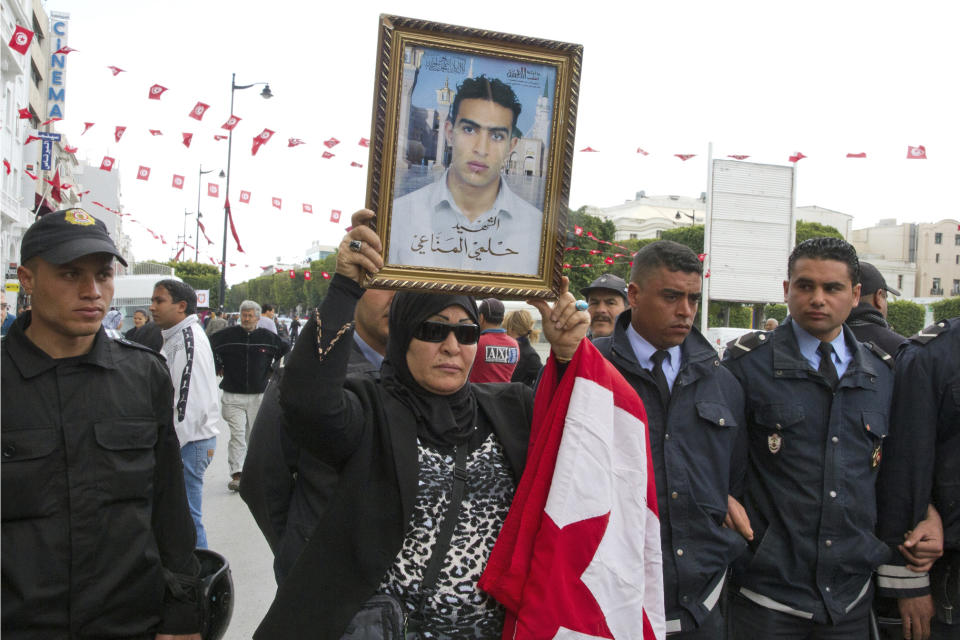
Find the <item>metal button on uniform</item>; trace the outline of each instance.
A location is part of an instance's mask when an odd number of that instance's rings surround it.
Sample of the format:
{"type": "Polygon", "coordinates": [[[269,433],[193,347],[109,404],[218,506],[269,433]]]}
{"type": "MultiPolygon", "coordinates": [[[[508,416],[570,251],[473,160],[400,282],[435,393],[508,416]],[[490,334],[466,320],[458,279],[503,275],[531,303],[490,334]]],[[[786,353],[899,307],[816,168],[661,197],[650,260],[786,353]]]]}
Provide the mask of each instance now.
{"type": "Polygon", "coordinates": [[[783,375],[783,371],[781,370],[776,370],[775,374],[778,376],[782,376],[783,375]]]}
{"type": "Polygon", "coordinates": [[[724,418],[720,418],[718,421],[718,425],[720,426],[724,426],[725,424],[725,420],[724,418]]]}
{"type": "Polygon", "coordinates": [[[835,491],[830,491],[829,494],[831,498],[836,498],[837,494],[837,492],[835,491]]]}
{"type": "Polygon", "coordinates": [[[780,423],[776,423],[775,426],[777,430],[782,429],[782,425],[780,423]]]}
{"type": "Polygon", "coordinates": [[[682,548],[678,548],[676,552],[677,556],[683,556],[684,552],[682,548]]]}
{"type": "Polygon", "coordinates": [[[837,436],[833,436],[831,439],[834,444],[835,442],[835,444],[839,442],[839,438],[837,436]]]}
{"type": "Polygon", "coordinates": [[[832,540],[829,540],[829,539],[825,541],[825,546],[830,547],[832,546],[832,540]]]}
{"type": "Polygon", "coordinates": [[[826,586],[825,591],[829,593],[830,591],[831,593],[831,588],[826,586]]]}
{"type": "Polygon", "coordinates": [[[671,493],[671,498],[673,499],[677,499],[679,494],[677,494],[679,493],[675,491],[671,493]]]}
{"type": "Polygon", "coordinates": [[[671,434],[667,433],[664,436],[665,441],[670,439],[670,435],[671,434]]]}
{"type": "Polygon", "coordinates": [[[689,602],[689,596],[685,595],[684,594],[681,598],[682,602],[686,603],[689,602]]]}

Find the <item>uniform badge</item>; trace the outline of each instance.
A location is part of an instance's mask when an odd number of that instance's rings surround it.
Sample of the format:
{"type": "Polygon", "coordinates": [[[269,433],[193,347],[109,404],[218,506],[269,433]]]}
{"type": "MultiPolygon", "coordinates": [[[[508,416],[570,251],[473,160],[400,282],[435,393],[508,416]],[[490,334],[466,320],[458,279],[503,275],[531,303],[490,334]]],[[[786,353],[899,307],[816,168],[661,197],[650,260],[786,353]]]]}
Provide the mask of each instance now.
{"type": "Polygon", "coordinates": [[[76,225],[85,226],[95,225],[95,219],[83,209],[75,208],[74,209],[70,209],[65,212],[65,222],[76,225]]]}
{"type": "Polygon", "coordinates": [[[877,468],[881,462],[882,454],[882,444],[877,444],[872,453],[871,458],[871,464],[872,468],[877,468]]]}
{"type": "Polygon", "coordinates": [[[768,436],[767,440],[769,449],[772,454],[776,454],[780,451],[782,444],[782,436],[778,433],[773,433],[768,436]]]}

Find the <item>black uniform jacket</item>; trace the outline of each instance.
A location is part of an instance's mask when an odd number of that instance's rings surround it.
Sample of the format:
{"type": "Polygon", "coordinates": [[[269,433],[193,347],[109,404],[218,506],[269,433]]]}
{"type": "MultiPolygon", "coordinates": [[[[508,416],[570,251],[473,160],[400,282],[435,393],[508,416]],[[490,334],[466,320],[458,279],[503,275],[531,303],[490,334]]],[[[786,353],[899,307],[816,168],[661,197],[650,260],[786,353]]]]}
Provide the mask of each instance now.
{"type": "Polygon", "coordinates": [[[511,378],[511,382],[520,382],[526,384],[527,386],[534,387],[543,367],[541,359],[535,348],[531,344],[529,338],[520,336],[517,340],[519,348],[519,357],[517,365],[511,378]]]}
{"type": "Polygon", "coordinates": [[[891,329],[880,312],[868,302],[862,301],[851,313],[846,322],[847,326],[851,329],[857,340],[861,342],[872,342],[888,354],[895,357],[908,340],[891,329]]]}
{"type": "MultiPolygon", "coordinates": [[[[945,550],[960,551],[960,316],[929,326],[912,338],[897,362],[893,417],[897,432],[885,442],[885,460],[878,486],[881,536],[893,546],[902,542],[904,534],[925,516],[927,504],[933,503],[942,516],[945,550]]],[[[929,591],[927,578],[903,568],[904,560],[898,552],[891,557],[899,568],[884,566],[878,573],[878,586],[885,595],[904,597],[922,595],[929,591]]]]}
{"type": "MultiPolygon", "coordinates": [[[[295,444],[286,432],[279,402],[279,391],[283,370],[281,369],[271,380],[267,387],[251,434],[241,480],[240,493],[274,553],[274,570],[278,585],[289,572],[303,548],[311,536],[338,480],[336,469],[295,444]]],[[[380,372],[363,354],[354,342],[347,370],[347,375],[376,375],[380,372]]]]}
{"type": "Polygon", "coordinates": [[[629,309],[619,315],[612,336],[594,339],[594,344],[615,366],[641,397],[647,412],[652,457],[655,470],[662,545],[666,620],[679,620],[684,631],[693,629],[705,619],[716,605],[729,564],[746,549],[746,541],[733,530],[721,526],[727,511],[727,496],[739,494],[745,466],[746,452],[744,433],[744,396],[740,385],[731,373],[721,366],[717,352],[694,327],[681,346],[682,364],[672,390],[668,409],[663,406],[651,373],[638,363],[627,333],[633,313],[629,309]]]}
{"type": "Polygon", "coordinates": [[[219,387],[226,392],[248,394],[256,394],[263,393],[272,374],[274,363],[289,351],[290,345],[268,329],[258,328],[251,332],[246,331],[240,324],[218,331],[210,336],[210,342],[218,372],[224,376],[219,387]]]}
{"type": "Polygon", "coordinates": [[[23,334],[30,321],[29,312],[17,320],[2,345],[2,632],[4,638],[135,638],[156,632],[185,633],[200,630],[195,590],[192,603],[175,598],[164,576],[165,570],[180,575],[166,578],[190,586],[198,568],[194,559],[195,530],[186,501],[179,444],[172,422],[173,392],[167,368],[160,357],[142,346],[110,339],[101,328],[88,354],[54,361],[23,334]]]}
{"type": "MultiPolygon", "coordinates": [[[[281,395],[286,427],[295,441],[339,470],[340,480],[312,536],[286,579],[280,584],[276,598],[254,637],[268,639],[339,639],[360,605],[373,595],[401,549],[418,487],[417,421],[411,411],[383,389],[379,380],[364,375],[344,378],[353,330],[346,331],[321,363],[317,356],[315,320],[306,323],[284,373],[281,395]]],[[[516,483],[519,479],[525,462],[534,393],[527,386],[513,383],[471,385],[478,404],[478,423],[489,427],[501,443],[516,483]]],[[[330,287],[322,309],[323,326],[334,333],[352,319],[354,307],[362,291],[354,282],[339,277],[330,287]]]]}
{"type": "Polygon", "coordinates": [[[888,558],[889,549],[875,534],[877,522],[875,485],[882,454],[882,442],[888,433],[893,374],[890,365],[865,344],[857,342],[847,326],[842,327],[845,341],[853,356],[836,390],[806,361],[799,348],[790,317],[774,331],[750,333],[729,344],[723,362],[739,379],[746,395],[749,459],[744,503],[755,534],[750,553],[735,564],[734,583],[743,595],[767,607],[819,623],[838,622],[869,593],[872,571],[888,558]]]}

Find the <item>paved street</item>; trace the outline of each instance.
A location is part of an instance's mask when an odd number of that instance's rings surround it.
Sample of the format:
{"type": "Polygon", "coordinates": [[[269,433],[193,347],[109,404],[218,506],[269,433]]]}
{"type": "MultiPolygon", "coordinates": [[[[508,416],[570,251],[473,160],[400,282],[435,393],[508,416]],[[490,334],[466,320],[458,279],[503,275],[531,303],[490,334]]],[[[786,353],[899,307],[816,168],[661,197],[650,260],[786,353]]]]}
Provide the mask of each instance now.
{"type": "Polygon", "coordinates": [[[273,599],[276,588],[272,566],[272,553],[239,494],[226,489],[229,478],[227,459],[228,427],[221,423],[215,456],[205,475],[203,497],[203,512],[209,547],[225,556],[230,563],[235,591],[235,604],[232,619],[224,640],[249,640],[273,599]]]}

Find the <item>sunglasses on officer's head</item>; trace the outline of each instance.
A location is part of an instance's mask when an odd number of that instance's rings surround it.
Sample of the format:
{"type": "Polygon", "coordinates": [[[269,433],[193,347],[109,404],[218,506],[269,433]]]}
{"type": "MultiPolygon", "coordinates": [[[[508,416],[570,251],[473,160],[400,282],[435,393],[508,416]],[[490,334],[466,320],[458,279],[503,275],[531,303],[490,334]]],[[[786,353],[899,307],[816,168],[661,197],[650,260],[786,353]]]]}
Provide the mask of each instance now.
{"type": "Polygon", "coordinates": [[[417,329],[413,337],[422,341],[437,343],[443,342],[452,330],[458,342],[458,343],[467,345],[474,344],[478,341],[480,330],[479,326],[475,324],[458,324],[433,321],[424,321],[417,329]]]}

